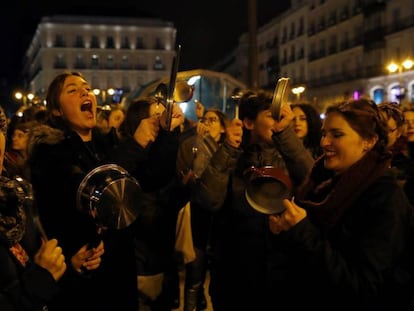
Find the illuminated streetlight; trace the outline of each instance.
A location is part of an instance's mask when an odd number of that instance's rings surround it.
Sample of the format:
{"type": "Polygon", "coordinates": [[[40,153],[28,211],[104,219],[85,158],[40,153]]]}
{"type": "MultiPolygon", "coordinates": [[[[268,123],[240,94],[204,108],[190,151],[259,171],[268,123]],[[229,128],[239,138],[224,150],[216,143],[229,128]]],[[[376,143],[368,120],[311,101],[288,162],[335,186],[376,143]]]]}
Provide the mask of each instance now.
{"type": "Polygon", "coordinates": [[[98,97],[100,94],[100,105],[105,105],[107,100],[107,95],[108,95],[112,97],[115,93],[115,89],[111,88],[110,88],[106,90],[94,89],[93,88],[93,93],[98,97]]]}
{"type": "Polygon", "coordinates": [[[35,98],[35,95],[32,93],[28,93],[26,94],[22,92],[18,91],[17,90],[14,94],[14,98],[19,101],[22,101],[23,105],[26,106],[29,104],[31,104],[35,98]]]}
{"type": "Polygon", "coordinates": [[[395,91],[395,97],[399,100],[400,104],[403,98],[404,98],[406,94],[406,90],[403,79],[402,74],[404,70],[410,70],[414,67],[414,62],[410,59],[406,59],[400,64],[393,62],[391,63],[386,67],[389,73],[398,73],[398,80],[399,78],[398,87],[393,88],[394,93],[395,91]]]}
{"type": "Polygon", "coordinates": [[[393,62],[388,65],[387,68],[390,73],[394,73],[398,71],[400,74],[403,70],[404,69],[409,70],[414,66],[414,62],[412,60],[408,59],[399,65],[398,64],[393,62]]]}
{"type": "Polygon", "coordinates": [[[307,89],[303,86],[299,86],[291,89],[292,93],[296,95],[297,96],[297,100],[299,103],[301,95],[301,94],[307,89]]]}

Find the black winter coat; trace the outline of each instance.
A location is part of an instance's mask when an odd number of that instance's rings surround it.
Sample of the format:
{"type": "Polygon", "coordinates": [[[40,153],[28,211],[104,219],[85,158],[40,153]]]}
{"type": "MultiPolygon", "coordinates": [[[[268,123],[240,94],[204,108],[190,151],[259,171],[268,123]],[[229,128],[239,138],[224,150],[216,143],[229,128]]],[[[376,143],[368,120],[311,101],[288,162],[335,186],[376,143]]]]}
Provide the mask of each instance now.
{"type": "MultiPolygon", "coordinates": [[[[68,261],[84,244],[96,240],[97,230],[96,224],[91,217],[77,208],[76,202],[78,186],[89,171],[103,164],[115,163],[128,170],[127,164],[145,159],[145,151],[139,145],[132,141],[119,146],[107,136],[103,136],[97,131],[93,133],[93,144],[86,145],[75,132],[61,130],[42,125],[32,131],[29,141],[29,162],[34,193],[35,203],[38,207],[41,220],[49,237],[57,239],[68,261]]],[[[49,310],[129,310],[134,311],[138,310],[137,283],[133,239],[133,235],[129,227],[121,230],[109,229],[104,231],[103,238],[105,246],[105,250],[100,267],[92,272],[74,280],[63,279],[60,283],[61,289],[58,296],[49,306],[49,310]]]]}

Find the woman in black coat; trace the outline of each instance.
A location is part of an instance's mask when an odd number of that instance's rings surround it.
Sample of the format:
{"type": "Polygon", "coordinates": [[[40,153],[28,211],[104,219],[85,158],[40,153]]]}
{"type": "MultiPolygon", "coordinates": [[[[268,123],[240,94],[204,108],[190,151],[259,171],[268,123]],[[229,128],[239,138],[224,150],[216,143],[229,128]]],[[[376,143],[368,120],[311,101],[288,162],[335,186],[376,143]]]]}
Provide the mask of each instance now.
{"type": "MultiPolygon", "coordinates": [[[[65,283],[59,295],[48,308],[52,310],[73,310],[77,309],[100,310],[115,310],[134,311],[138,310],[137,281],[132,225],[121,229],[109,228],[102,230],[91,216],[78,208],[77,196],[79,187],[87,174],[99,167],[110,163],[118,165],[127,171],[133,171],[148,158],[148,146],[155,138],[160,126],[159,120],[152,119],[141,122],[130,137],[120,142],[111,140],[114,136],[103,136],[96,127],[97,101],[90,85],[80,73],[65,72],[55,77],[50,84],[46,98],[49,123],[33,129],[29,138],[29,162],[36,203],[47,234],[59,240],[66,256],[71,256],[75,250],[100,238],[105,250],[101,267],[92,273],[86,273],[83,279],[70,283],[65,283]]],[[[135,189],[136,193],[128,195],[139,195],[139,189],[135,189]]],[[[136,202],[138,210],[140,202],[136,202]]]]}
{"type": "Polygon", "coordinates": [[[387,151],[387,125],[380,116],[375,103],[366,99],[344,102],[328,107],[322,129],[321,145],[325,154],[315,164],[307,179],[297,191],[293,201],[284,200],[286,209],[282,214],[270,216],[270,228],[284,243],[282,250],[287,259],[285,269],[286,276],[280,286],[280,306],[315,308],[319,310],[345,310],[356,309],[377,310],[391,308],[397,310],[410,310],[409,302],[411,298],[405,296],[408,283],[404,284],[410,277],[401,264],[406,252],[412,247],[410,232],[412,209],[403,191],[390,172],[391,155],[387,151]]]}

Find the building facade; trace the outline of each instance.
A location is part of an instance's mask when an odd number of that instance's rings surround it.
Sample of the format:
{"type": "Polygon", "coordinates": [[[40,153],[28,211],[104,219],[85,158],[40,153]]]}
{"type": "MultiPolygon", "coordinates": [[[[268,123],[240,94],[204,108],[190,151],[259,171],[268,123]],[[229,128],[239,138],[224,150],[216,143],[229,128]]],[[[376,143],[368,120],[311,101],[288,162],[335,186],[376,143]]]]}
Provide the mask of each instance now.
{"type": "MultiPolygon", "coordinates": [[[[384,101],[398,101],[407,106],[414,101],[414,67],[408,68],[403,67],[404,60],[414,60],[414,0],[291,0],[291,7],[258,30],[258,54],[259,86],[273,90],[278,77],[289,77],[293,86],[304,86],[305,90],[301,96],[295,97],[291,100],[307,100],[322,110],[331,102],[361,96],[369,96],[378,103],[384,101]],[[396,66],[396,70],[393,74],[386,68],[392,61],[396,66]]],[[[233,51],[230,62],[226,62],[227,68],[222,63],[219,68],[246,83],[248,53],[247,44],[247,34],[242,34],[239,39],[239,46],[233,51]]]]}
{"type": "Polygon", "coordinates": [[[35,94],[36,98],[44,99],[48,85],[56,75],[65,70],[81,71],[93,88],[101,91],[98,98],[101,103],[119,99],[126,93],[132,90],[169,74],[175,54],[176,30],[172,23],[156,19],[146,19],[117,17],[76,16],[59,15],[43,17],[37,28],[25,55],[23,74],[26,85],[26,91],[35,94]],[[112,96],[107,90],[115,91],[112,96]]]}

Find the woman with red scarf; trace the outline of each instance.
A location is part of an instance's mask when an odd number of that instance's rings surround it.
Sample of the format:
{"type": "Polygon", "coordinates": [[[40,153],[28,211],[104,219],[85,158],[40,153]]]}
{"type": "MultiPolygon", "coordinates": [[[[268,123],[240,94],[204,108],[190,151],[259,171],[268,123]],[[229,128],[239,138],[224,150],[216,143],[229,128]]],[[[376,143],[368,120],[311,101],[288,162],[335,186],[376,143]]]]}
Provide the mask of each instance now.
{"type": "Polygon", "coordinates": [[[401,261],[407,248],[412,210],[402,189],[389,171],[391,156],[387,150],[387,125],[380,116],[376,104],[367,98],[341,103],[328,107],[322,129],[321,147],[325,153],[315,163],[307,179],[297,190],[294,199],[283,201],[286,209],[282,214],[270,216],[270,228],[275,235],[284,241],[283,251],[286,256],[286,277],[281,287],[280,305],[288,305],[297,309],[302,306],[309,308],[316,307],[320,310],[348,310],[355,309],[376,310],[390,308],[397,310],[411,310],[410,297],[405,296],[405,290],[411,275],[402,269],[401,261]]]}

